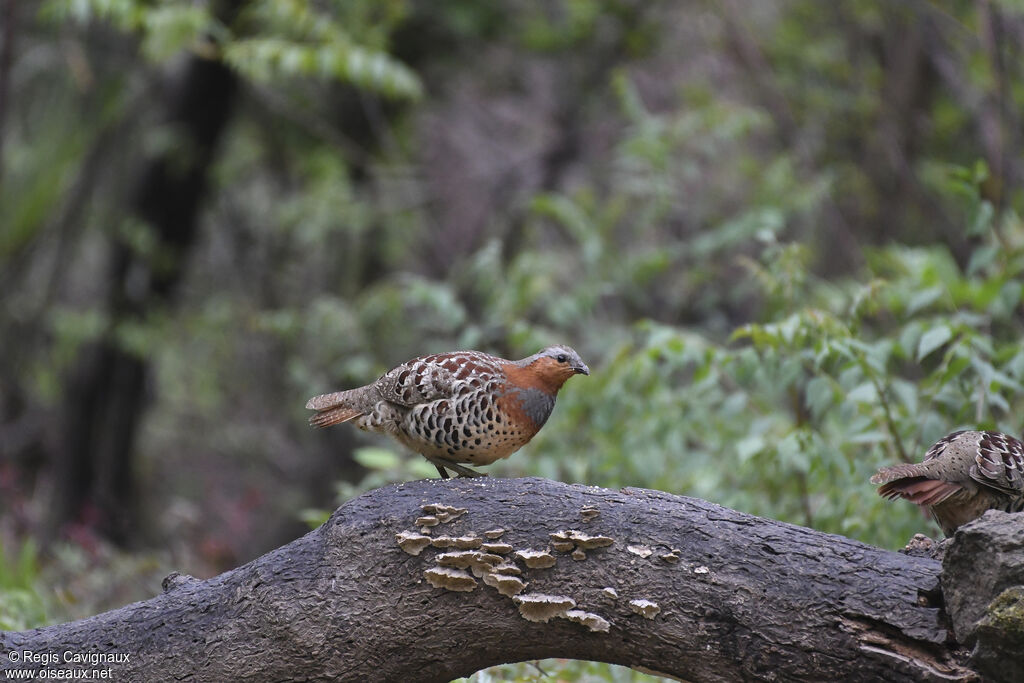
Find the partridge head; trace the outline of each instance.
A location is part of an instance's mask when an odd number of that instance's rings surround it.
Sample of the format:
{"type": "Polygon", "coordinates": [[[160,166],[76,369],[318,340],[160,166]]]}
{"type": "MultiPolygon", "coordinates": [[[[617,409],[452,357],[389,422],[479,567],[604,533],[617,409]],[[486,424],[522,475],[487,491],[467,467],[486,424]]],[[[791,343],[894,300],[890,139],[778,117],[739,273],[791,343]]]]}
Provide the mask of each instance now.
{"type": "Polygon", "coordinates": [[[880,469],[871,479],[871,483],[879,485],[878,494],[888,499],[905,498],[929,511],[946,536],[952,536],[957,528],[980,516],[989,509],[1018,512],[1024,509],[1024,443],[1008,435],[990,431],[959,431],[942,438],[927,451],[923,462],[916,464],[903,464],[880,469]]]}
{"type": "Polygon", "coordinates": [[[311,426],[324,427],[352,420],[360,429],[390,435],[434,464],[444,479],[451,470],[463,476],[481,476],[463,464],[486,465],[511,454],[527,443],[542,427],[553,409],[558,391],[569,378],[577,374],[589,375],[589,370],[574,349],[556,344],[520,360],[508,360],[478,351],[459,351],[421,356],[396,366],[370,385],[311,398],[305,407],[317,411],[310,419],[311,426]]]}

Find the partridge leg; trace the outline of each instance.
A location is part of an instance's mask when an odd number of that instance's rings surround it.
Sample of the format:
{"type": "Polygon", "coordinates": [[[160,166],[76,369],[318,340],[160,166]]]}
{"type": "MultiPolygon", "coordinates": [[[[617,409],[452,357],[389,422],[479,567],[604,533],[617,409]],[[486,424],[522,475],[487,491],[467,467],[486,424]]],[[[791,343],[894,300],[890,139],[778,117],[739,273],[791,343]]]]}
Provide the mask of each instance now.
{"type": "Polygon", "coordinates": [[[451,470],[455,472],[461,477],[471,478],[476,477],[484,477],[488,474],[475,471],[462,465],[445,460],[427,457],[427,460],[434,464],[443,479],[448,479],[448,474],[446,470],[451,470]]]}
{"type": "Polygon", "coordinates": [[[449,463],[444,466],[450,468],[457,472],[460,477],[470,478],[481,477],[487,477],[488,473],[482,473],[463,466],[452,463],[449,463]]]}

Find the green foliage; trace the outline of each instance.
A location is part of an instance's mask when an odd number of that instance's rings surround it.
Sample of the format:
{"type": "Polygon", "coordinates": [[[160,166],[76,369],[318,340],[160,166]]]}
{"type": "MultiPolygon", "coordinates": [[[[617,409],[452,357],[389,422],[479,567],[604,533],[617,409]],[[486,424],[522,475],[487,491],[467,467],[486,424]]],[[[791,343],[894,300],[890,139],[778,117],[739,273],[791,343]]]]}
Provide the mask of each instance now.
{"type": "Polygon", "coordinates": [[[48,606],[38,588],[40,571],[37,548],[33,540],[29,539],[23,542],[16,553],[9,556],[4,546],[0,543],[0,630],[23,630],[47,624],[48,606]]]}
{"type": "Polygon", "coordinates": [[[152,5],[134,0],[48,0],[42,10],[43,16],[54,22],[73,22],[108,21],[121,31],[140,36],[142,53],[153,62],[163,62],[186,49],[208,56],[218,54],[247,78],[257,81],[303,77],[313,77],[349,83],[359,88],[397,98],[417,99],[422,95],[422,86],[417,75],[383,50],[388,32],[405,14],[404,3],[395,0],[379,3],[335,3],[327,8],[308,0],[265,0],[249,2],[239,17],[226,26],[214,16],[208,6],[180,0],[152,5]],[[352,39],[351,35],[359,35],[362,44],[352,39]],[[215,48],[210,39],[218,41],[215,48]]]}

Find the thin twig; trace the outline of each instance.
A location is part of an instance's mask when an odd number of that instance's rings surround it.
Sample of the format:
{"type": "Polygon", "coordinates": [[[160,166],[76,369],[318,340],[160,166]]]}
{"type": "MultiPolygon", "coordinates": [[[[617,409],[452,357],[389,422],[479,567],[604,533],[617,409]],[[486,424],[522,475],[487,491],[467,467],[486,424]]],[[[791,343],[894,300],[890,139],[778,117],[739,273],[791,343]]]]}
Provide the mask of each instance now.
{"type": "Polygon", "coordinates": [[[874,386],[879,397],[886,423],[888,429],[896,446],[897,451],[900,457],[903,462],[911,462],[904,447],[893,416],[890,402],[885,389],[873,371],[864,362],[864,367],[868,370],[868,374],[874,386]]]}

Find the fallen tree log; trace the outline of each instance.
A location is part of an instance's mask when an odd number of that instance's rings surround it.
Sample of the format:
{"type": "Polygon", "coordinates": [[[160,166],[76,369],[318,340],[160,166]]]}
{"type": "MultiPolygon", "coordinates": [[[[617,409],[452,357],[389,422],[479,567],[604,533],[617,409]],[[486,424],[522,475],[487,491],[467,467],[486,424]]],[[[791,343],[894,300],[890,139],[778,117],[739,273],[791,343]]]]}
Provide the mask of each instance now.
{"type": "Polygon", "coordinates": [[[92,668],[109,668],[113,680],[328,680],[447,681],[499,663],[559,656],[616,663],[694,681],[801,680],[976,681],[968,650],[956,644],[943,608],[939,561],[887,551],[841,537],[737,512],[701,500],[641,489],[611,490],[533,479],[420,480],[373,490],[345,504],[320,528],[239,568],[204,581],[172,574],[160,596],[76,622],[0,635],[0,668],[21,669],[69,668],[67,661],[42,662],[39,655],[114,655],[92,668]]]}

